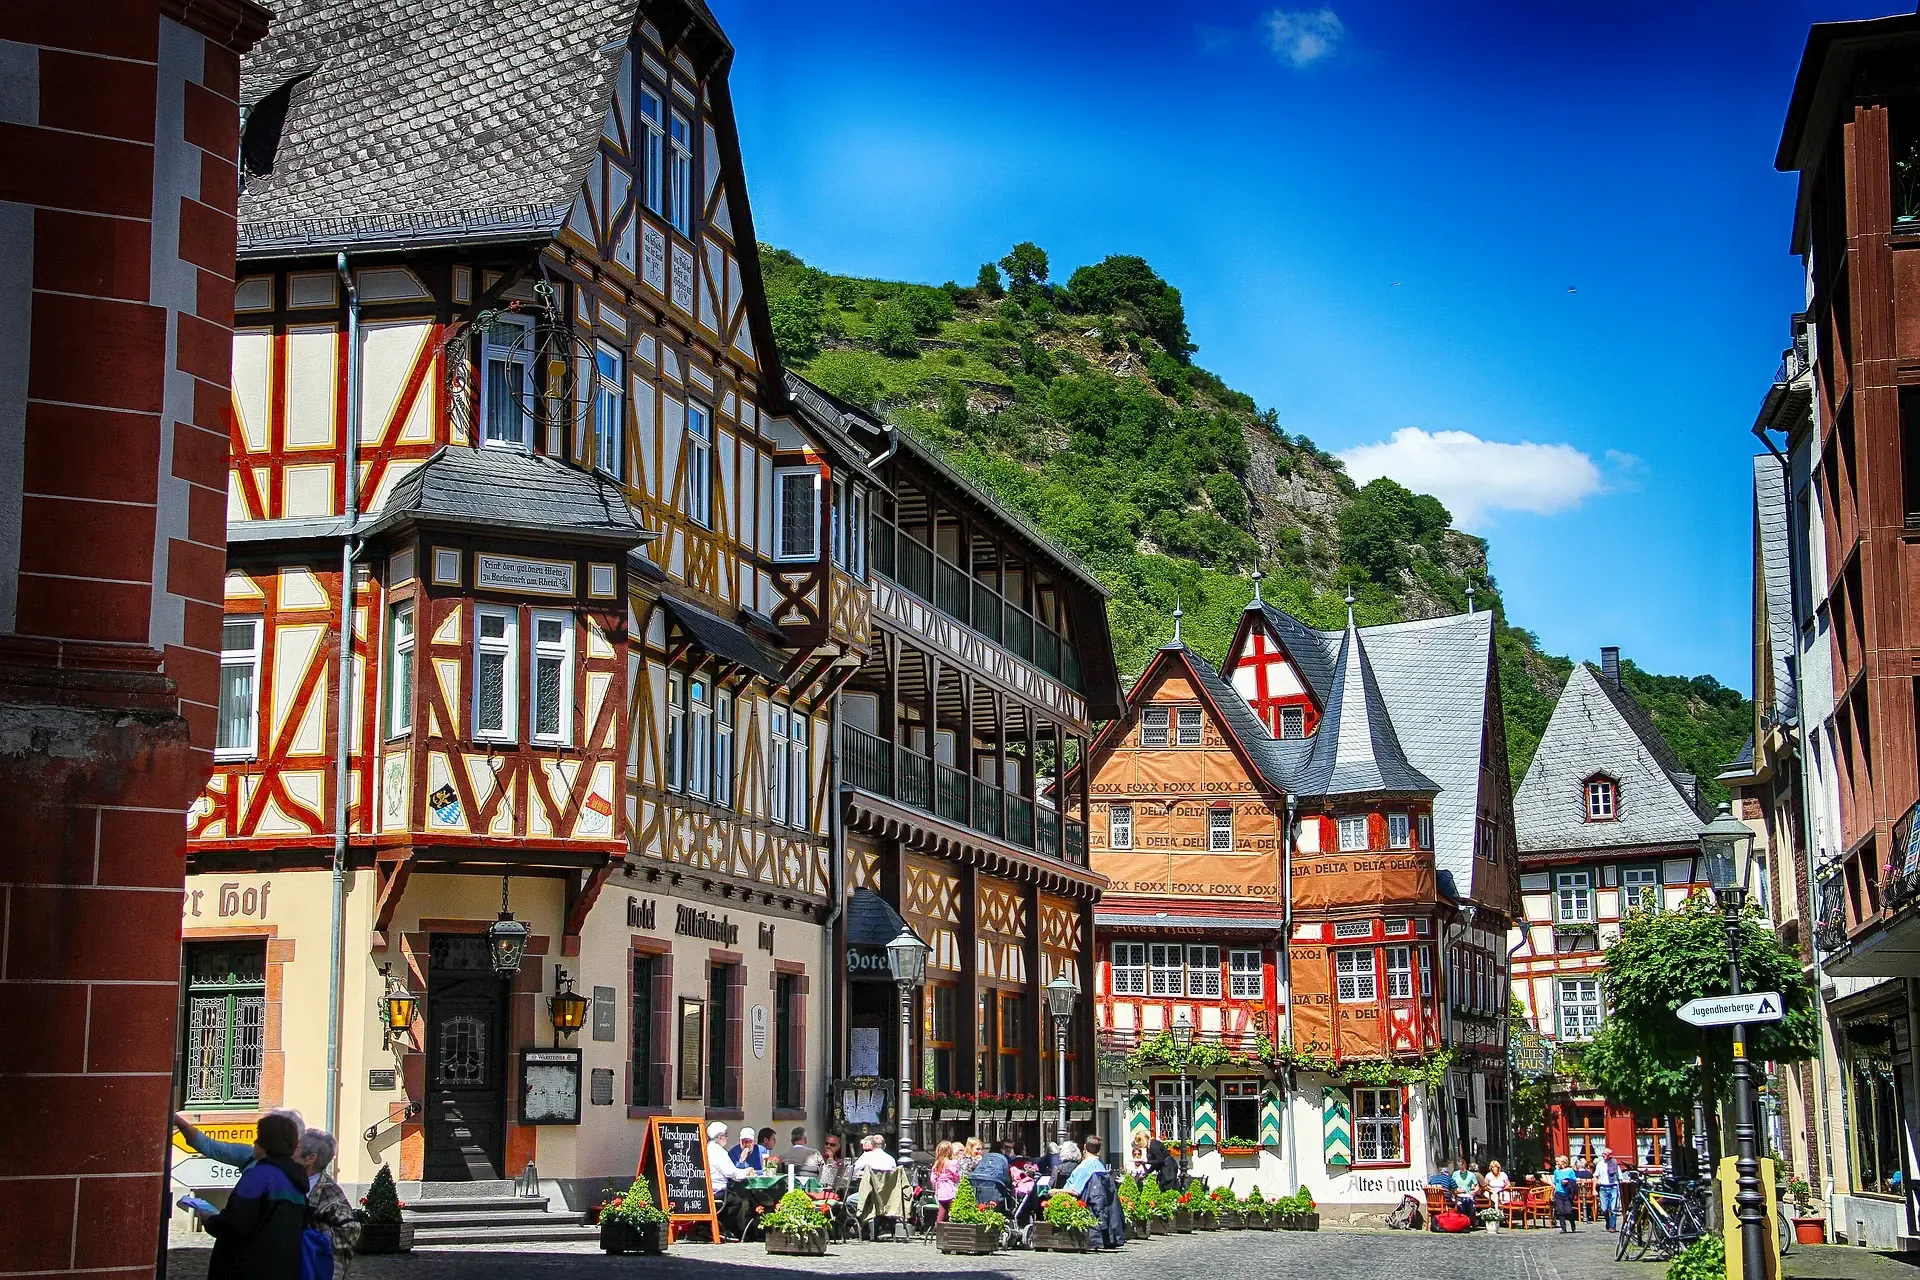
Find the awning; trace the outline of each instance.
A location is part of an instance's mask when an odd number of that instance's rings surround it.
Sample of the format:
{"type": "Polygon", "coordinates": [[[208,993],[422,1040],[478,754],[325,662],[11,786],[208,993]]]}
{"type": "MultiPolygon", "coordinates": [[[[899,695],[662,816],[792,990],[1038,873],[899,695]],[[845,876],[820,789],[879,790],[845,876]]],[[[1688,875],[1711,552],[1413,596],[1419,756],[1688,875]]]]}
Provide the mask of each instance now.
{"type": "Polygon", "coordinates": [[[771,681],[778,682],[786,668],[786,660],[778,651],[756,639],[742,627],[700,607],[663,593],[659,601],[675,622],[702,648],[717,657],[745,668],[771,681]]]}
{"type": "Polygon", "coordinates": [[[846,942],[851,945],[884,947],[898,936],[902,930],[909,927],[902,917],[879,893],[868,887],[857,887],[851,896],[845,914],[846,942]]]}

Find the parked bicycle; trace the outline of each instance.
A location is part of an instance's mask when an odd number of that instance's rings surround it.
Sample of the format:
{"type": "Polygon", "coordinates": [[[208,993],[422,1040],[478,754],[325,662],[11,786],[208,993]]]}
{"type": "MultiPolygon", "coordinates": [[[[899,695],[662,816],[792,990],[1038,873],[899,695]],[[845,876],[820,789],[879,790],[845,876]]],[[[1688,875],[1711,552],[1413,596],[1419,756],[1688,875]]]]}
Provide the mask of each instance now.
{"type": "Polygon", "coordinates": [[[1616,1260],[1626,1260],[1631,1252],[1636,1260],[1646,1260],[1650,1254],[1660,1260],[1670,1259],[1707,1232],[1707,1207],[1703,1186],[1696,1182],[1681,1183],[1669,1177],[1658,1184],[1636,1182],[1630,1199],[1621,1211],[1616,1260]]]}

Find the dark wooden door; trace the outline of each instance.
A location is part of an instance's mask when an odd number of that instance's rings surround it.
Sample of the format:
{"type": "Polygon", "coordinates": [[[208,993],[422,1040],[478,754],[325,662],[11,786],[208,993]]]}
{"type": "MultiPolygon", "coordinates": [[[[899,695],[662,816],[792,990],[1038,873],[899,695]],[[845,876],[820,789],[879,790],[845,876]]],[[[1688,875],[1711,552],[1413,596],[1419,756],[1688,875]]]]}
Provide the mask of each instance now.
{"type": "Polygon", "coordinates": [[[505,1063],[508,982],[492,972],[484,936],[434,935],[431,946],[427,1009],[427,1113],[424,1179],[431,1181],[472,1181],[504,1178],[505,1063]]]}

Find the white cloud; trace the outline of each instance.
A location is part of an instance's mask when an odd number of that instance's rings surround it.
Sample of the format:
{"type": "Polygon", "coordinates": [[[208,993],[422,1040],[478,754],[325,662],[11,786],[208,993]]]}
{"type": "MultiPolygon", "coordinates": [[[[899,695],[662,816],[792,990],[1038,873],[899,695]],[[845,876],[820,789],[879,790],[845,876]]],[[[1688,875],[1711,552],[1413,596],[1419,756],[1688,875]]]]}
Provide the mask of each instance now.
{"type": "Polygon", "coordinates": [[[1512,443],[1484,440],[1465,430],[1431,432],[1415,427],[1399,428],[1388,441],[1358,446],[1338,454],[1356,483],[1363,484],[1384,475],[1415,491],[1434,495],[1450,510],[1459,529],[1474,531],[1492,525],[1494,513],[1505,510],[1549,515],[1573,508],[1605,487],[1601,470],[1590,456],[1568,444],[1512,443]]]}
{"type": "Polygon", "coordinates": [[[1276,10],[1269,13],[1264,20],[1268,30],[1272,49],[1276,56],[1299,69],[1334,53],[1345,37],[1344,24],[1333,10],[1324,8],[1316,11],[1303,10],[1297,11],[1276,10]]]}

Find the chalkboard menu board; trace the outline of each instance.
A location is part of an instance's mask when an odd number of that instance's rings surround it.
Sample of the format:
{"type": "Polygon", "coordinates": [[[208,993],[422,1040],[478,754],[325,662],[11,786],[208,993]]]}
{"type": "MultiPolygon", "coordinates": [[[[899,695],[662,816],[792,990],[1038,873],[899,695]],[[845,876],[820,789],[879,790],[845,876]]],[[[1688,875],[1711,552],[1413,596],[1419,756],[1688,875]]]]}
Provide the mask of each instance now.
{"type": "Polygon", "coordinates": [[[664,1118],[651,1118],[638,1173],[651,1179],[655,1189],[657,1203],[673,1219],[707,1221],[718,1241],[716,1211],[711,1192],[702,1119],[664,1118]]]}

